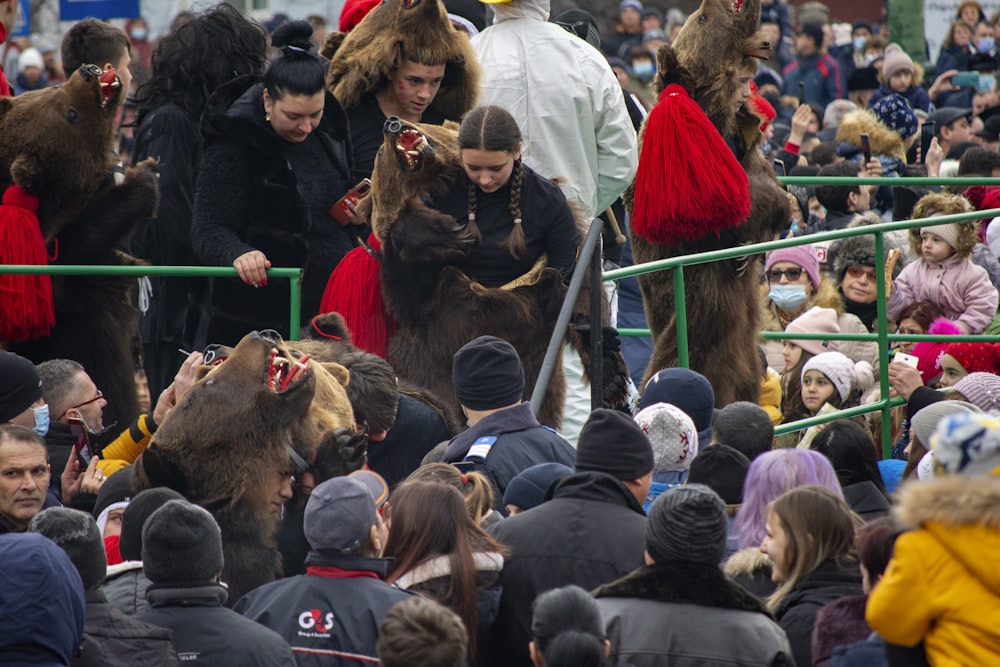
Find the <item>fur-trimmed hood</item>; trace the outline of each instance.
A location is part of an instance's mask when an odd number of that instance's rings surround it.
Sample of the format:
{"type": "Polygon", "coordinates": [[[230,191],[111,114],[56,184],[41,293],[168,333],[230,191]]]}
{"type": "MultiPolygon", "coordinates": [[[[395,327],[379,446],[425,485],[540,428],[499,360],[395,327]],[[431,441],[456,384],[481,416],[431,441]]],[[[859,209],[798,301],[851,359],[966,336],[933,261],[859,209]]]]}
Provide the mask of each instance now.
{"type": "MultiPolygon", "coordinates": [[[[449,556],[439,556],[423,563],[402,575],[394,582],[396,586],[405,590],[428,581],[451,575],[451,562],[449,556]]],[[[473,552],[473,559],[477,573],[499,573],[503,568],[504,559],[502,554],[493,552],[473,552]]]]}
{"type": "Polygon", "coordinates": [[[870,110],[856,110],[845,115],[837,129],[836,140],[848,144],[857,149],[861,148],[861,134],[865,133],[869,135],[871,150],[873,155],[884,155],[900,159],[904,158],[906,151],[903,141],[898,134],[880,121],[870,110]]]}
{"type": "Polygon", "coordinates": [[[1000,532],[1000,478],[988,477],[969,477],[954,475],[905,484],[899,489],[896,516],[902,527],[913,529],[918,528],[928,522],[941,523],[950,526],[981,524],[1000,532]]]}
{"type": "Polygon", "coordinates": [[[763,571],[771,572],[771,560],[757,547],[747,547],[732,554],[723,564],[722,569],[726,576],[733,578],[741,576],[752,576],[763,571]]]}

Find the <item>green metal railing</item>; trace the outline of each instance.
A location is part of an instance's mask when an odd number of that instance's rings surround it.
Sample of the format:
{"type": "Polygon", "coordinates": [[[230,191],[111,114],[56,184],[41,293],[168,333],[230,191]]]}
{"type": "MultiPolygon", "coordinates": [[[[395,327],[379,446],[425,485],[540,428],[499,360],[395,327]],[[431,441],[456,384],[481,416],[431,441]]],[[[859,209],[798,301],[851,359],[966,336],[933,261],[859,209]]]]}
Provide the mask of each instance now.
{"type": "MultiPolygon", "coordinates": [[[[875,235],[875,257],[885,257],[884,233],[918,227],[930,220],[936,225],[973,220],[987,219],[1000,216],[1000,208],[959,214],[870,225],[683,256],[673,257],[605,272],[602,280],[607,281],[664,270],[673,270],[678,354],[679,366],[689,367],[688,338],[683,267],[738,258],[784,248],[837,240],[857,236],[875,235]]],[[[877,309],[877,332],[869,334],[790,334],[783,332],[761,332],[761,338],[770,340],[801,339],[876,341],[879,349],[879,376],[880,400],[865,405],[781,425],[775,428],[776,435],[801,430],[813,426],[877,411],[881,411],[882,449],[884,459],[891,456],[890,410],[893,406],[906,404],[902,399],[890,399],[886,356],[889,342],[904,341],[1000,341],[1000,336],[947,336],[892,334],[888,332],[886,309],[885,270],[883,261],[876,263],[877,309]]],[[[834,177],[784,177],[779,179],[783,184],[816,185],[890,185],[894,184],[919,185],[1000,185],[1000,178],[908,178],[903,179],[834,177]]],[[[650,336],[649,329],[623,329],[619,333],[625,336],[650,336]]]]}
{"type": "MultiPolygon", "coordinates": [[[[137,277],[151,276],[162,277],[221,277],[238,278],[237,270],[230,267],[182,266],[148,266],[142,265],[130,266],[82,265],[0,265],[0,274],[19,274],[65,276],[92,276],[137,277]]],[[[302,268],[272,268],[265,271],[268,278],[289,279],[290,306],[289,311],[289,339],[298,340],[300,333],[302,268]]]]}

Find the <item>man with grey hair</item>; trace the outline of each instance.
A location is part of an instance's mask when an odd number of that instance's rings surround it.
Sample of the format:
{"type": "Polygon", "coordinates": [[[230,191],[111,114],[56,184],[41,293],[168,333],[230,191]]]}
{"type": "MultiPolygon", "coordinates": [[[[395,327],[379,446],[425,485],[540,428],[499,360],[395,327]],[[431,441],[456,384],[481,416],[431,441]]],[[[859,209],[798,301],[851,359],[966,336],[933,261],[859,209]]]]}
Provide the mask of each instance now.
{"type": "Polygon", "coordinates": [[[817,134],[822,141],[826,141],[835,139],[840,123],[847,114],[858,109],[858,106],[852,101],[844,99],[839,99],[831,102],[825,109],[822,121],[822,130],[817,134]]]}

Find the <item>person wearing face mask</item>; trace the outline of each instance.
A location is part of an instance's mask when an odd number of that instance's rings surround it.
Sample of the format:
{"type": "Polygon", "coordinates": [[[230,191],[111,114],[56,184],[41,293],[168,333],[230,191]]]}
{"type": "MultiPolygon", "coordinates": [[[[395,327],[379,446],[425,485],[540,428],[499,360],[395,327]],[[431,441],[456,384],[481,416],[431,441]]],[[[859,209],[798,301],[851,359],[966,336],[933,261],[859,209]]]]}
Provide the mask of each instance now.
{"type": "Polygon", "coordinates": [[[656,97],[651,85],[656,72],[654,57],[651,51],[643,46],[636,46],[629,50],[625,59],[629,67],[629,89],[635,91],[648,110],[656,104],[656,97]]]}
{"type": "Polygon", "coordinates": [[[125,23],[125,33],[128,35],[134,57],[132,66],[137,83],[144,81],[151,68],[151,60],[153,45],[149,38],[148,28],[145,20],[141,17],[128,19],[125,23]]]}
{"type": "MultiPolygon", "coordinates": [[[[811,308],[819,307],[835,310],[837,323],[841,334],[868,333],[860,318],[845,311],[844,303],[833,280],[820,274],[816,249],[810,245],[775,250],[766,257],[764,273],[765,281],[761,289],[762,331],[785,331],[790,323],[811,308]]],[[[856,341],[839,341],[839,350],[853,361],[867,361],[876,367],[878,358],[878,350],[876,342],[856,341]]],[[[769,367],[780,373],[785,370],[782,341],[768,340],[763,343],[769,367]]]]}
{"type": "Polygon", "coordinates": [[[0,424],[13,424],[29,428],[39,435],[44,436],[49,428],[49,407],[44,400],[42,382],[34,365],[27,359],[11,352],[0,350],[0,416],[0,424]]]}

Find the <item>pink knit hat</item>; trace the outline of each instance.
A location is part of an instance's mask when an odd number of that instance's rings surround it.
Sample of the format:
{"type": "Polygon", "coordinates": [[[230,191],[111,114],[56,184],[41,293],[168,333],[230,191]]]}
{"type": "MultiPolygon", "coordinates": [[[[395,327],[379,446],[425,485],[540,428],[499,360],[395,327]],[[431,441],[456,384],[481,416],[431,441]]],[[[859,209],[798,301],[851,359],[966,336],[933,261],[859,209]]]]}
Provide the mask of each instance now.
{"type": "MultiPolygon", "coordinates": [[[[790,323],[785,329],[786,333],[806,333],[813,334],[828,333],[836,336],[841,332],[836,311],[833,309],[816,306],[808,310],[790,323]]],[[[813,339],[799,340],[789,340],[813,355],[839,350],[839,343],[835,340],[819,340],[813,339]]]]}
{"type": "Polygon", "coordinates": [[[914,67],[912,59],[906,54],[898,44],[892,43],[886,47],[885,54],[882,66],[882,74],[883,80],[887,85],[892,76],[897,73],[903,71],[907,71],[914,72],[914,67]]]}
{"type": "Polygon", "coordinates": [[[963,396],[971,403],[986,412],[993,412],[1000,411],[1000,377],[992,373],[980,372],[973,372],[961,378],[950,388],[963,396]]]}
{"type": "Polygon", "coordinates": [[[802,245],[773,251],[767,255],[765,266],[765,273],[771,269],[773,265],[779,262],[791,262],[802,268],[808,276],[814,290],[818,289],[820,281],[818,259],[814,248],[810,245],[802,245]]]}
{"type": "MultiPolygon", "coordinates": [[[[913,355],[918,357],[918,369],[925,385],[941,374],[940,359],[949,341],[941,342],[919,342],[914,346],[913,355]]],[[[933,335],[959,335],[963,332],[958,325],[944,317],[935,320],[928,329],[927,333],[933,335]]]]}

